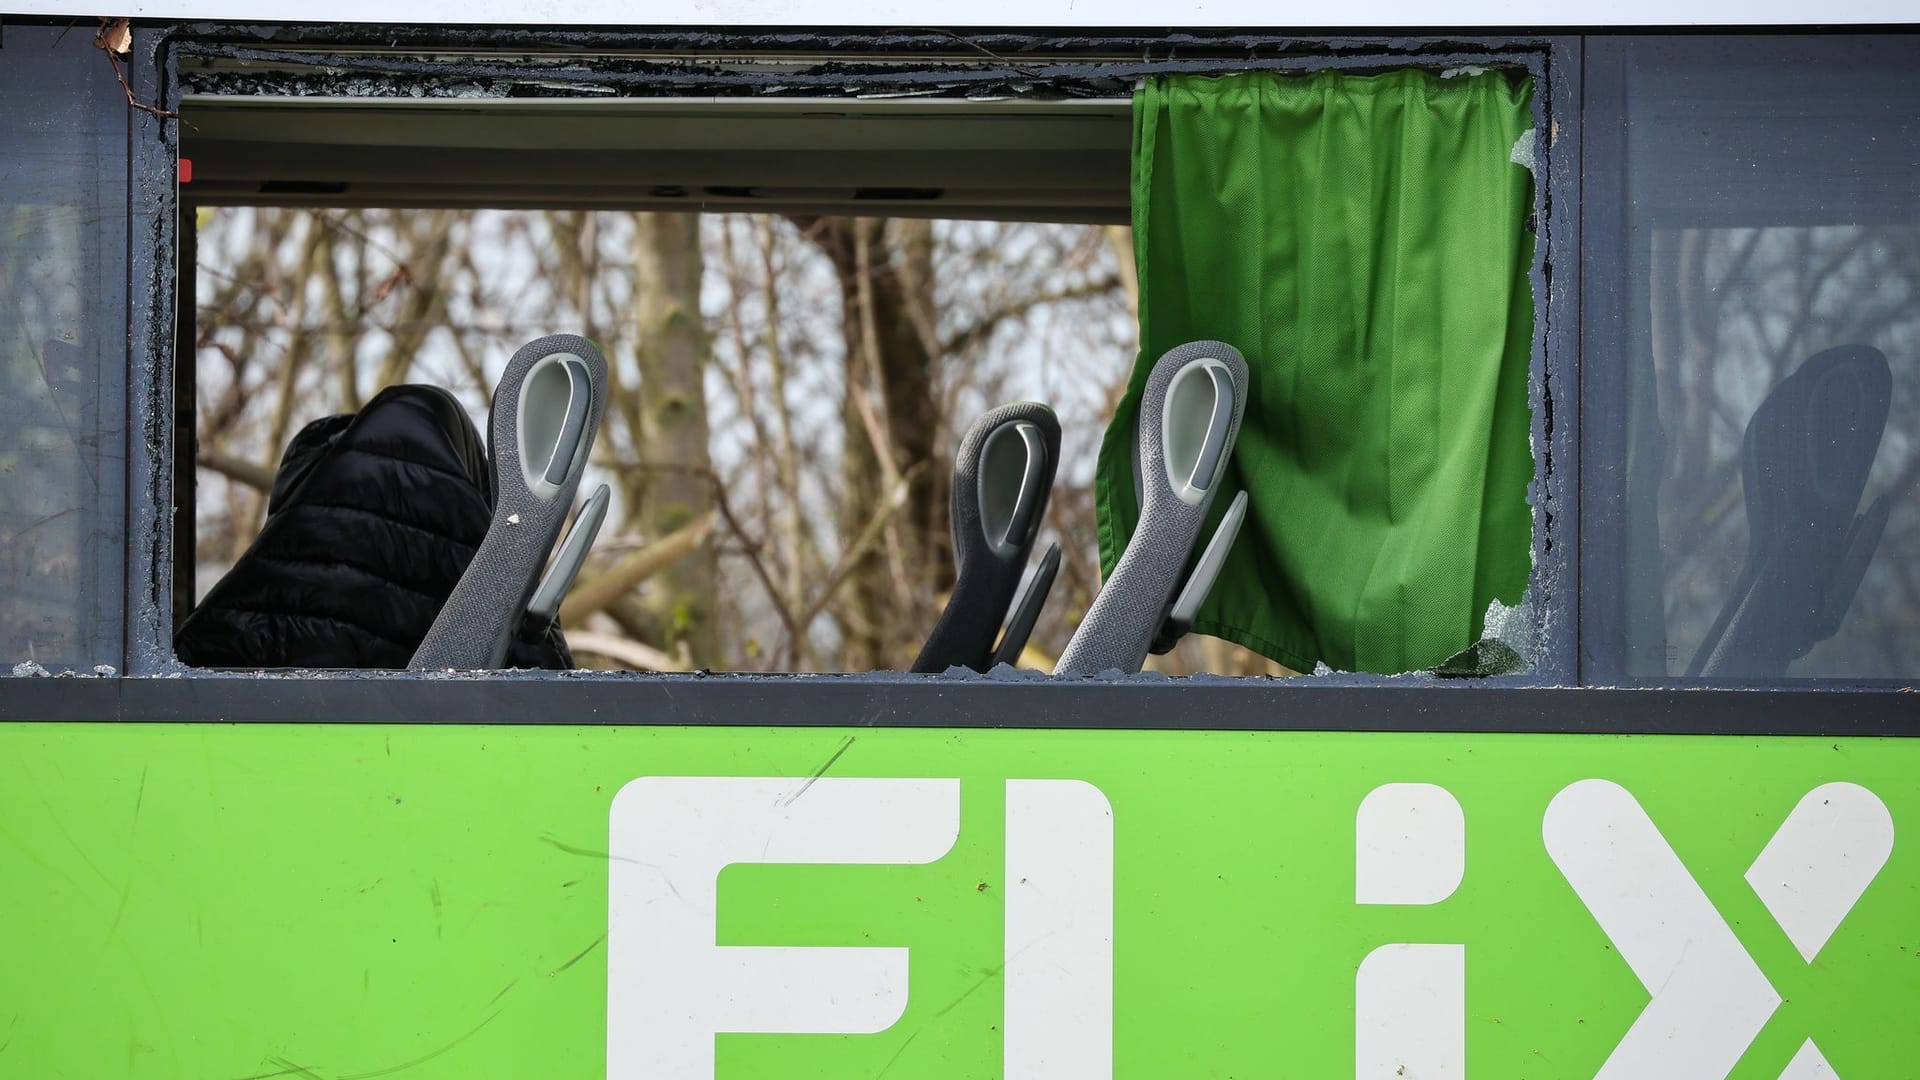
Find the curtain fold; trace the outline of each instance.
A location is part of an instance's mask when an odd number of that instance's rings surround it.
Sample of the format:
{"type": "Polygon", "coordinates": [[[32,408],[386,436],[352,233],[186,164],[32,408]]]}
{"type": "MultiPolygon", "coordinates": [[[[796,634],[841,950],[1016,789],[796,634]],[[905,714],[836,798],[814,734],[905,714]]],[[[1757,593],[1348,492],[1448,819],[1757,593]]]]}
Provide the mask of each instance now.
{"type": "Polygon", "coordinates": [[[1212,510],[1216,522],[1238,488],[1250,491],[1249,519],[1194,629],[1242,644],[1291,667],[1393,672],[1432,668],[1477,642],[1490,601],[1518,604],[1530,570],[1532,462],[1527,384],[1533,327],[1531,205],[1531,85],[1492,71],[1452,75],[1406,70],[1373,75],[1248,73],[1224,77],[1156,76],[1137,93],[1134,106],[1133,225],[1140,284],[1141,355],[1100,451],[1096,485],[1102,567],[1110,573],[1138,518],[1132,454],[1140,391],[1154,359],[1181,342],[1212,337],[1236,346],[1252,366],[1251,400],[1225,485],[1212,510]]]}

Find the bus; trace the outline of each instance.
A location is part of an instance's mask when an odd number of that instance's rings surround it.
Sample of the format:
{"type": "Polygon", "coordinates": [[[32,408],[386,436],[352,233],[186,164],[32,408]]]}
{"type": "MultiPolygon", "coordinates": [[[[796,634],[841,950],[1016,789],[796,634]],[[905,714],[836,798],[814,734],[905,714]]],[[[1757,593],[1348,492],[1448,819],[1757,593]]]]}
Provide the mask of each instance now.
{"type": "MultiPolygon", "coordinates": [[[[141,0],[115,15],[57,0],[0,0],[0,855],[0,1075],[25,1078],[746,1078],[1796,1080],[1920,1075],[1920,536],[1920,21],[1890,0],[1578,4],[1362,0],[1337,10],[1204,0],[1165,10],[1133,2],[709,0],[693,4],[141,0]],[[1512,588],[1490,606],[1482,535],[1412,544],[1464,569],[1399,578],[1354,649],[1422,633],[1421,581],[1470,597],[1462,658],[1401,662],[1273,650],[1290,674],[906,670],[808,671],[800,642],[752,672],[661,657],[654,671],[550,670],[500,660],[288,667],[189,663],[177,632],[207,596],[205,499],[218,476],[265,470],[195,446],[224,360],[204,312],[236,260],[217,264],[208,220],[280,208],[602,212],[652,216],[1072,224],[1134,239],[1114,278],[1141,272],[1141,323],[1223,297],[1363,307],[1395,374],[1358,379],[1351,401],[1434,413],[1428,428],[1354,450],[1458,483],[1434,498],[1476,508],[1493,465],[1450,473],[1493,426],[1514,446],[1512,588]],[[1490,307],[1509,397],[1468,373],[1463,353],[1416,345],[1481,318],[1455,240],[1503,259],[1490,307]],[[1254,94],[1181,141],[1154,102],[1229,84],[1254,94]],[[1297,140],[1256,168],[1203,163],[1254,128],[1297,140]],[[1223,205],[1179,274],[1151,261],[1141,236],[1173,246],[1223,205]],[[1372,148],[1364,170],[1331,150],[1345,131],[1372,148]],[[1319,95],[1281,122],[1273,92],[1319,95]]],[[[1333,515],[1365,494],[1268,482],[1317,449],[1257,385],[1280,361],[1227,334],[1257,383],[1230,454],[1246,517],[1196,630],[1228,637],[1217,607],[1296,596],[1301,618],[1335,608],[1333,575],[1279,578],[1291,550],[1341,556],[1333,515]]],[[[554,454],[502,480],[554,543],[584,466],[554,454]]],[[[433,633],[462,640],[535,583],[469,577],[433,633]]],[[[517,371],[559,354],[561,413],[577,436],[592,344],[570,336],[517,371]]],[[[874,424],[827,385],[794,385],[798,424],[874,424]]],[[[678,551],[715,545],[746,500],[710,511],[678,551]]],[[[1334,355],[1288,371],[1289,394],[1343,379],[1334,355]]],[[[873,462],[876,506],[930,475],[873,462]]],[[[317,315],[302,347],[322,353],[342,318],[317,315]]],[[[830,305],[885,283],[862,262],[830,305]]],[[[1119,541],[1104,534],[1093,572],[1118,581],[1119,541]]],[[[1151,396],[1147,326],[1132,393],[1151,396]]],[[[521,337],[584,332],[560,316],[521,337]]],[[[279,417],[273,454],[308,415],[279,417]]],[[[1185,545],[1162,569],[1200,573],[1185,545]]]]}

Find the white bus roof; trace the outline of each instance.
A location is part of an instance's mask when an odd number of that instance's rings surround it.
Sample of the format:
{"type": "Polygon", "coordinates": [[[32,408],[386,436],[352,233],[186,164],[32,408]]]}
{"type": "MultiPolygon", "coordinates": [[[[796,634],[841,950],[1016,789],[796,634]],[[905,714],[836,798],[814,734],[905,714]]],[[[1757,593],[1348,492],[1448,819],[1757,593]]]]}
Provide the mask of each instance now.
{"type": "MultiPolygon", "coordinates": [[[[1911,0],[1620,0],[1608,3],[1580,0],[1356,0],[1333,4],[1292,0],[1183,0],[1175,3],[1150,3],[1143,0],[940,0],[706,0],[637,6],[627,0],[340,0],[319,4],[295,4],[278,0],[130,0],[126,7],[108,13],[137,19],[438,25],[569,26],[633,29],[674,26],[795,28],[862,27],[1188,29],[1268,30],[1291,33],[1316,30],[1539,31],[1559,29],[1901,25],[1920,25],[1920,5],[1911,0]]],[[[0,0],[0,15],[97,16],[103,11],[64,0],[0,0]]]]}

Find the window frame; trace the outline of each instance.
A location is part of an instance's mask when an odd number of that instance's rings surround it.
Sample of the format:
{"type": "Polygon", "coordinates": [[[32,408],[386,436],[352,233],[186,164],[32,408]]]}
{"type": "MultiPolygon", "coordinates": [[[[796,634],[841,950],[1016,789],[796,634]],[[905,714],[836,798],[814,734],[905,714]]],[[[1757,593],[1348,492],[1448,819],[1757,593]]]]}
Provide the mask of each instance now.
{"type": "MultiPolygon", "coordinates": [[[[1761,735],[1920,735],[1920,715],[1903,696],[1917,680],[1794,680],[1746,693],[1725,682],[1618,678],[1602,665],[1608,601],[1618,599],[1617,503],[1607,490],[1618,448],[1604,421],[1624,408],[1613,388],[1623,373],[1607,335],[1619,335],[1625,218],[1619,177],[1586,171],[1623,147],[1621,80],[1606,65],[1632,49],[1633,37],[1295,39],[1179,34],[1074,36],[1076,44],[1184,54],[1182,69],[1248,67],[1197,52],[1272,48],[1282,69],[1361,65],[1385,52],[1423,65],[1519,53],[1537,80],[1534,108],[1544,139],[1535,196],[1540,236],[1533,276],[1536,304],[1531,399],[1536,450],[1533,619],[1542,647],[1525,675],[1456,680],[1339,674],[1308,679],[993,679],[878,672],[837,675],[489,672],[455,676],[386,672],[227,673],[187,668],[172,656],[172,479],[188,448],[173,441],[178,246],[177,121],[141,111],[130,114],[128,153],[126,539],[125,675],[104,678],[8,680],[0,720],[131,721],[769,724],[1140,729],[1675,733],[1761,735]],[[1582,544],[1584,501],[1592,499],[1592,543],[1582,544]]],[[[134,95],[164,111],[177,101],[176,49],[238,43],[350,49],[395,43],[422,48],[496,39],[500,33],[402,29],[372,38],[368,27],[202,25],[137,27],[128,75],[134,95]]],[[[573,48],[689,43],[671,34],[554,33],[506,33],[513,42],[573,48]]],[[[780,41],[927,49],[946,37],[874,34],[781,36],[780,41]]],[[[1001,49],[1058,38],[1003,33],[968,40],[1001,49]]]]}
{"type": "MultiPolygon", "coordinates": [[[[1364,70],[1413,65],[1432,68],[1498,65],[1524,69],[1536,81],[1532,107],[1540,138],[1534,197],[1536,247],[1531,276],[1535,300],[1529,387],[1536,469],[1532,486],[1534,566],[1526,598],[1537,649],[1526,673],[1471,679],[1484,687],[1566,686],[1575,681],[1578,515],[1574,497],[1578,448],[1572,425],[1554,423],[1554,415],[1577,415],[1578,400],[1576,316],[1579,236],[1580,40],[1562,35],[1515,38],[1406,37],[1303,39],[1260,35],[1077,35],[1071,39],[1022,32],[963,40],[1011,77],[1027,69],[1002,55],[1061,60],[1062,79],[1135,79],[1158,72],[1364,70]],[[1075,59],[1075,52],[1142,56],[1145,60],[1075,59]]],[[[408,672],[317,671],[252,673],[189,668],[174,657],[170,642],[176,598],[172,525],[188,498],[174,499],[175,470],[189,467],[174,439],[176,301],[181,257],[177,184],[178,120],[145,117],[130,158],[138,203],[129,254],[129,274],[152,287],[134,289],[129,398],[142,438],[130,440],[129,596],[127,664],[130,674],[201,680],[296,681],[304,687],[343,682],[418,683],[430,677],[408,672]]],[[[359,50],[396,41],[388,31],[370,39],[368,27],[197,26],[143,30],[135,38],[142,58],[135,90],[165,107],[181,97],[180,63],[188,55],[283,60],[291,55],[350,68],[359,50]]],[[[446,29],[403,33],[396,39],[410,49],[478,49],[511,41],[522,47],[715,52],[714,38],[668,33],[529,33],[446,29]]],[[[884,58],[957,49],[953,35],[874,33],[778,36],[783,52],[834,49],[838,70],[868,59],[900,87],[899,65],[884,58]]],[[[661,674],[594,672],[537,675],[491,672],[432,677],[473,681],[589,679],[619,685],[694,678],[661,674]]],[[[941,690],[967,684],[962,677],[860,672],[806,677],[877,686],[905,679],[941,690]]],[[[1389,676],[1341,672],[1312,680],[1330,686],[1383,687],[1389,676]]],[[[740,673],[698,676],[701,688],[738,680],[789,679],[793,676],[740,673]]],[[[767,77],[747,68],[715,77],[738,92],[767,77]]],[[[727,44],[745,53],[763,40],[750,32],[727,32],[727,44]]],[[[1416,674],[1393,679],[1438,686],[1457,681],[1416,674]]],[[[1266,680],[1217,680],[1252,691],[1266,680]]],[[[723,89],[709,83],[686,93],[723,89]]]]}

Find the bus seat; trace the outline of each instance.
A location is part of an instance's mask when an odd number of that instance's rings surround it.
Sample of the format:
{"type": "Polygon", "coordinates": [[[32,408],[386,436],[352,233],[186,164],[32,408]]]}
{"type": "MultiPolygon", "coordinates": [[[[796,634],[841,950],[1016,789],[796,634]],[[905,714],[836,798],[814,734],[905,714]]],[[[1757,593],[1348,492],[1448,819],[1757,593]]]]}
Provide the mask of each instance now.
{"type": "Polygon", "coordinates": [[[576,535],[561,545],[562,559],[548,572],[546,589],[541,580],[578,488],[606,406],[608,375],[605,359],[591,342],[574,335],[550,335],[524,345],[511,359],[495,391],[490,410],[491,462],[494,498],[492,520],[474,555],[408,664],[414,670],[487,669],[500,668],[538,593],[556,598],[569,586],[605,512],[604,490],[576,521],[576,535]]]}
{"type": "Polygon", "coordinates": [[[1145,384],[1134,442],[1134,479],[1141,498],[1141,517],[1126,547],[1056,664],[1055,673],[1097,674],[1114,669],[1126,674],[1139,672],[1148,653],[1169,650],[1185,632],[1219,572],[1245,514],[1246,492],[1238,492],[1203,551],[1196,557],[1193,551],[1236,442],[1248,396],[1249,368],[1241,353],[1222,341],[1196,341],[1172,348],[1157,361],[1145,384]]]}
{"type": "Polygon", "coordinates": [[[910,670],[933,674],[958,666],[984,672],[1001,663],[1017,662],[1059,568],[1059,544],[1052,544],[1009,620],[1008,613],[1048,504],[1059,456],[1061,430],[1057,417],[1047,405],[1020,401],[991,410],[970,426],[956,453],[949,511],[957,577],[947,604],[910,670]]]}

